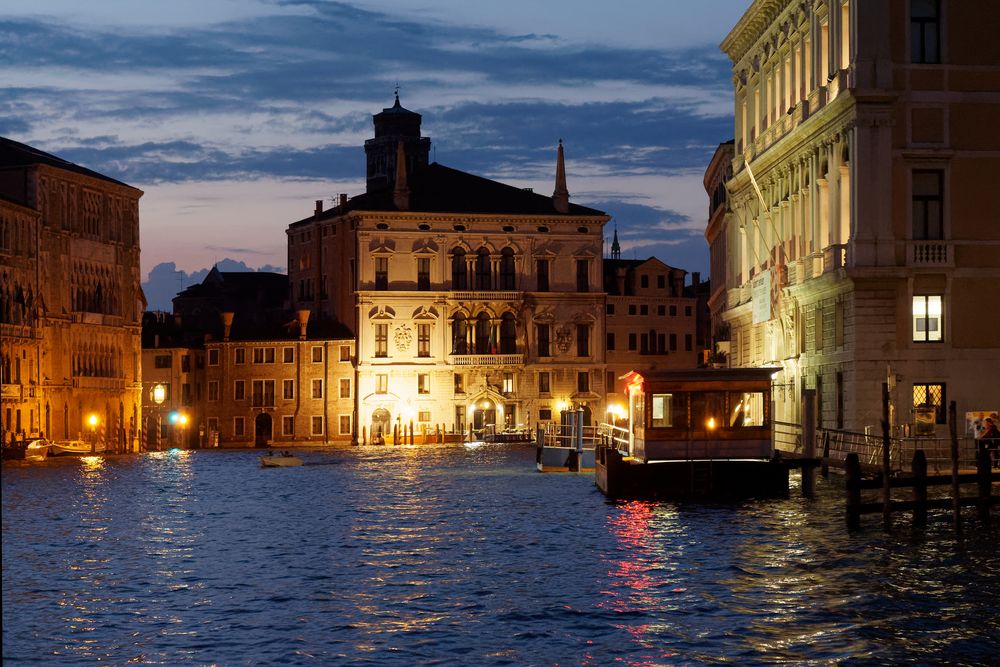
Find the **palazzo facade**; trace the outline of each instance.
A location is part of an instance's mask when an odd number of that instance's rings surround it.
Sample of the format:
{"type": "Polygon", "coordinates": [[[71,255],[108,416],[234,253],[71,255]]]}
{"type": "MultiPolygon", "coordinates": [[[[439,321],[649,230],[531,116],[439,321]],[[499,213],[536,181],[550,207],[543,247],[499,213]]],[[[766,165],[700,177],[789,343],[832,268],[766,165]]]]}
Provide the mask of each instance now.
{"type": "Polygon", "coordinates": [[[911,430],[918,412],[931,410],[938,435],[945,434],[946,403],[955,399],[960,413],[1000,407],[1000,309],[1000,207],[993,188],[1000,165],[1000,141],[991,129],[1000,112],[1000,51],[983,46],[996,40],[981,19],[995,10],[986,0],[900,0],[893,2],[756,0],[720,45],[733,62],[735,143],[721,146],[705,177],[711,196],[724,182],[723,203],[715,198],[706,235],[711,245],[715,336],[728,351],[731,366],[775,366],[775,416],[778,421],[798,422],[803,389],[816,389],[820,426],[858,431],[877,427],[881,417],[881,384],[887,381],[891,392],[891,422],[898,432],[911,430]]]}
{"type": "Polygon", "coordinates": [[[0,137],[0,382],[2,389],[0,408],[4,439],[42,437],[57,439],[101,438],[111,450],[132,451],[139,443],[141,394],[140,331],[144,300],[140,286],[138,201],[143,192],[111,178],[17,142],[0,137]]]}
{"type": "Polygon", "coordinates": [[[324,211],[320,201],[313,215],[288,227],[290,297],[294,308],[309,308],[314,318],[336,322],[353,332],[356,340],[357,439],[364,442],[397,429],[419,432],[528,428],[560,419],[562,411],[581,407],[596,420],[603,417],[605,391],[604,296],[602,289],[602,228],[609,218],[603,212],[570,203],[561,143],[557,155],[555,191],[551,198],[427,161],[430,141],[420,135],[421,116],[403,108],[398,102],[374,116],[375,137],[366,143],[368,192],[349,199],[343,195],[333,209],[324,211]]]}

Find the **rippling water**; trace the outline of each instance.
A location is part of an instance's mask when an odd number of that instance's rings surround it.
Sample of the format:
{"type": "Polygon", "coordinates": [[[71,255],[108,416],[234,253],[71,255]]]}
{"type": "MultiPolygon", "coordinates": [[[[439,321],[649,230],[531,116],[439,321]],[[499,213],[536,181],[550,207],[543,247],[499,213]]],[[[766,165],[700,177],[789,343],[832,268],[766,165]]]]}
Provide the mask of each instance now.
{"type": "Polygon", "coordinates": [[[996,664],[1000,657],[1000,561],[996,552],[1000,529],[983,530],[970,515],[965,539],[958,540],[940,516],[926,531],[914,532],[901,521],[889,536],[880,531],[880,519],[868,519],[866,530],[851,536],[844,528],[842,481],[819,482],[819,498],[721,505],[686,505],[639,502],[608,504],[588,476],[536,473],[533,449],[453,448],[415,450],[387,448],[305,452],[306,467],[259,470],[254,452],[180,452],[4,465],[2,478],[3,528],[3,659],[5,664],[524,664],[658,665],[711,663],[882,664],[915,663],[996,664]]]}

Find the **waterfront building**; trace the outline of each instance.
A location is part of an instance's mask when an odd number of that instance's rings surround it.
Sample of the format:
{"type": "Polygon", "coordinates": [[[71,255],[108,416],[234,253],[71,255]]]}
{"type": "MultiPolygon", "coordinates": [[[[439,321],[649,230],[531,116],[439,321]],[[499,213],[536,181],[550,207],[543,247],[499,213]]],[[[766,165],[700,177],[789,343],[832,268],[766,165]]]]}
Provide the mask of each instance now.
{"type": "Polygon", "coordinates": [[[603,285],[606,295],[606,338],[607,388],[609,409],[627,406],[624,375],[630,371],[697,368],[701,354],[697,321],[698,300],[694,288],[699,284],[699,275],[694,273],[691,287],[685,287],[686,271],[665,264],[654,257],[643,260],[621,259],[616,230],[612,245],[611,258],[603,261],[603,285]]]}
{"type": "Polygon", "coordinates": [[[103,438],[110,450],[135,450],[139,440],[141,394],[140,319],[145,303],[140,287],[138,199],[144,194],[134,187],[21,143],[0,136],[0,380],[0,417],[3,439],[44,436],[55,439],[103,438]]]}
{"type": "Polygon", "coordinates": [[[880,424],[882,382],[891,387],[891,423],[900,430],[927,414],[927,433],[944,434],[948,401],[956,400],[960,413],[1000,406],[1000,315],[996,306],[1000,298],[1000,209],[993,185],[1000,167],[1000,145],[990,127],[1000,112],[1000,51],[988,47],[995,39],[988,26],[996,8],[986,1],[901,0],[894,2],[755,0],[721,45],[733,66],[735,129],[731,163],[724,144],[705,174],[714,201],[707,234],[712,249],[713,309],[716,338],[728,337],[732,366],[775,366],[775,419],[798,422],[803,389],[816,389],[820,425],[859,431],[880,424]],[[724,177],[728,199],[724,205],[714,198],[724,177]]]}
{"type": "Polygon", "coordinates": [[[342,195],[334,208],[325,211],[319,201],[313,214],[287,228],[290,295],[294,308],[309,308],[316,319],[343,324],[356,339],[356,399],[359,439],[399,429],[458,431],[530,427],[559,420],[561,411],[581,407],[595,418],[602,418],[605,390],[604,295],[601,290],[603,226],[609,218],[603,212],[569,202],[562,144],[558,147],[554,194],[548,197],[428,161],[430,139],[420,135],[421,115],[403,108],[397,98],[393,106],[374,116],[374,138],[366,141],[367,191],[350,199],[342,195]]]}

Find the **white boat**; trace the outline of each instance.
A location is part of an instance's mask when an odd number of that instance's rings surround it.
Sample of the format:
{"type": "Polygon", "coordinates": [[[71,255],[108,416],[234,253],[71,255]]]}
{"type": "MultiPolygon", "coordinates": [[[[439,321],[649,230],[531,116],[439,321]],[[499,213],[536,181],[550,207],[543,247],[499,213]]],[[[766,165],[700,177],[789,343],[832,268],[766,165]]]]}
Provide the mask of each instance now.
{"type": "Polygon", "coordinates": [[[283,452],[276,455],[273,453],[259,457],[261,465],[261,467],[294,467],[303,465],[302,459],[287,452],[283,452]]]}
{"type": "Polygon", "coordinates": [[[53,456],[62,455],[87,455],[93,453],[103,453],[106,449],[105,444],[100,442],[94,443],[88,443],[81,441],[51,441],[49,444],[49,454],[53,456]]]}
{"type": "Polygon", "coordinates": [[[37,439],[29,442],[26,448],[24,457],[26,461],[44,461],[48,455],[50,450],[50,444],[47,440],[41,439],[37,439]]]}

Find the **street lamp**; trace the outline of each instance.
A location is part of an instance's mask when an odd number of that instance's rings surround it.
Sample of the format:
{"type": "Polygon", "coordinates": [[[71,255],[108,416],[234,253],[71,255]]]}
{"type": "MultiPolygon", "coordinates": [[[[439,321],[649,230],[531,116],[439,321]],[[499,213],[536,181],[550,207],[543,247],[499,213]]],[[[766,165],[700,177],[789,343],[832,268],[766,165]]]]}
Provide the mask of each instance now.
{"type": "Polygon", "coordinates": [[[98,416],[93,413],[88,416],[87,421],[91,429],[91,453],[96,453],[96,428],[98,424],[98,416]]]}

